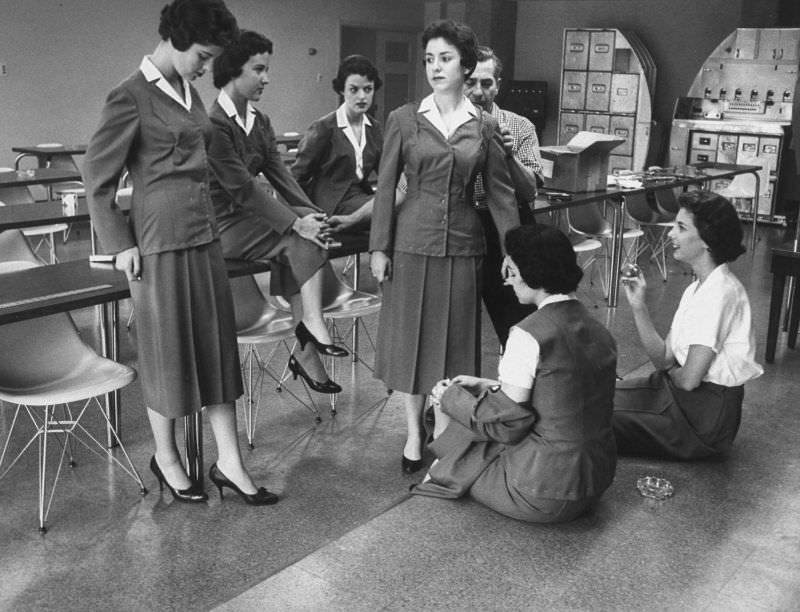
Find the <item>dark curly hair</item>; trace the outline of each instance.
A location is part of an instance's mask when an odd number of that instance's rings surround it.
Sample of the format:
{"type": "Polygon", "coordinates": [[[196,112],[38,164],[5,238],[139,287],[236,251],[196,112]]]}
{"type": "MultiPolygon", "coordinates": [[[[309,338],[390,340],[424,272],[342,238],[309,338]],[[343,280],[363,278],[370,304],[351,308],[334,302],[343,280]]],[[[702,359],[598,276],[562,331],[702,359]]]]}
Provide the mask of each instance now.
{"type": "Polygon", "coordinates": [[[518,268],[522,278],[530,288],[542,289],[551,294],[568,294],[576,290],[583,275],[583,270],[578,266],[575,252],[567,236],[555,227],[544,225],[521,225],[506,232],[504,241],[507,254],[518,268]]]}
{"type": "Polygon", "coordinates": [[[474,32],[469,26],[451,19],[433,21],[425,29],[422,36],[422,47],[424,51],[429,41],[440,37],[459,50],[461,64],[467,71],[466,76],[470,75],[477,64],[478,46],[477,38],[474,32]]]}
{"type": "Polygon", "coordinates": [[[241,30],[237,41],[224,49],[220,55],[213,62],[213,78],[214,86],[220,89],[232,80],[242,74],[243,67],[253,55],[265,53],[273,54],[273,44],[271,40],[256,32],[248,30],[241,30]]]}
{"type": "Polygon", "coordinates": [[[374,91],[377,91],[382,85],[382,81],[378,74],[377,69],[367,57],[362,55],[350,55],[343,59],[339,66],[336,77],[332,81],[332,85],[333,89],[337,94],[342,95],[344,91],[346,81],[349,76],[354,74],[363,76],[374,85],[374,91]]]}
{"type": "Polygon", "coordinates": [[[170,4],[166,5],[161,12],[158,32],[163,40],[170,40],[174,48],[179,51],[187,51],[194,43],[219,46],[224,48],[232,44],[237,39],[238,31],[236,19],[228,9],[222,0],[174,0],[170,4]]]}
{"type": "Polygon", "coordinates": [[[735,209],[728,199],[718,194],[703,190],[684,192],[678,198],[679,206],[692,214],[695,225],[701,238],[708,246],[712,259],[717,265],[733,261],[746,251],[743,241],[743,232],[741,222],[735,209]]]}

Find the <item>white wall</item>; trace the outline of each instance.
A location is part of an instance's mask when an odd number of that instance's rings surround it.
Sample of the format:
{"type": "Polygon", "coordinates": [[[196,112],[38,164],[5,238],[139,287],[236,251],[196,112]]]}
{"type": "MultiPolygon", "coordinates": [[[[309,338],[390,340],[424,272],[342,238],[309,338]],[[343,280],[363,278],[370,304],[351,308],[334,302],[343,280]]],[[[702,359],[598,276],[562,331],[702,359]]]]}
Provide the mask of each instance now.
{"type": "MultiPolygon", "coordinates": [[[[142,56],[151,52],[158,41],[157,27],[160,10],[168,0],[0,0],[0,62],[8,66],[8,76],[0,76],[0,167],[13,164],[12,146],[42,142],[80,143],[88,141],[95,128],[107,92],[137,68],[142,56]]],[[[312,120],[334,108],[337,99],[329,84],[339,63],[339,23],[424,28],[423,0],[227,0],[241,27],[260,31],[273,40],[275,52],[270,71],[271,81],[259,106],[269,114],[277,131],[303,131],[312,120]],[[318,49],[316,56],[307,54],[311,47],[318,49]]],[[[210,74],[195,83],[207,105],[215,95],[210,74]]]]}

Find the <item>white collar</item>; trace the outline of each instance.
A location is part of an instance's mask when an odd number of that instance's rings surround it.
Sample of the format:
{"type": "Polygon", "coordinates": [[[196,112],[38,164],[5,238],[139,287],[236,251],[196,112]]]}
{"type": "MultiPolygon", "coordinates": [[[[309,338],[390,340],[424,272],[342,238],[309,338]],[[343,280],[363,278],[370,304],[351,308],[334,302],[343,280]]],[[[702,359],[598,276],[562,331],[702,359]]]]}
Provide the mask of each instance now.
{"type": "Polygon", "coordinates": [[[347,119],[345,103],[336,110],[337,127],[341,129],[353,147],[356,167],[356,175],[359,180],[364,180],[363,163],[363,153],[366,143],[366,126],[371,125],[368,116],[364,113],[360,139],[357,138],[355,132],[347,119]]]}
{"type": "Polygon", "coordinates": [[[470,120],[479,116],[479,110],[463,95],[455,110],[456,116],[456,122],[452,132],[448,132],[434,99],[434,94],[430,94],[422,99],[419,105],[418,113],[423,114],[446,139],[459,127],[470,120]]]}
{"type": "Polygon", "coordinates": [[[145,56],[142,60],[139,68],[148,82],[155,82],[156,86],[187,110],[191,111],[192,99],[189,83],[185,78],[182,79],[184,94],[183,98],[179,95],[151,60],[149,56],[145,56]]]}
{"type": "MultiPolygon", "coordinates": [[[[349,122],[347,118],[346,111],[346,106],[344,103],[337,108],[336,113],[337,127],[341,128],[345,128],[349,126],[349,122]]],[[[372,126],[372,124],[370,120],[368,115],[365,113],[363,116],[363,121],[364,125],[372,126]]]]}
{"type": "Polygon", "coordinates": [[[539,310],[540,309],[549,304],[567,301],[576,299],[575,294],[551,294],[546,297],[538,306],[539,310]]]}
{"type": "Polygon", "coordinates": [[[217,96],[217,101],[221,108],[229,117],[233,118],[238,125],[249,135],[254,125],[255,119],[256,111],[249,101],[246,104],[246,111],[245,120],[243,123],[237,111],[233,102],[227,93],[222,88],[217,96]]]}

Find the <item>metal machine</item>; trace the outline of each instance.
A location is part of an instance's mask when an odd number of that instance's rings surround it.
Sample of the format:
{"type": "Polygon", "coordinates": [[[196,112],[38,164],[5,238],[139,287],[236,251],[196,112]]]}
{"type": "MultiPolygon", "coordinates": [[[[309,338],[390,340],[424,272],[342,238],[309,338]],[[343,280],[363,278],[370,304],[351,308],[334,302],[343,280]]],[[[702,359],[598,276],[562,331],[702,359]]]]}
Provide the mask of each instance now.
{"type": "MultiPolygon", "coordinates": [[[[800,29],[736,29],[710,55],[695,78],[686,97],[677,99],[671,130],[668,164],[674,166],[703,161],[760,165],[765,169],[760,183],[758,221],[778,223],[786,222],[776,198],[780,179],[780,165],[788,128],[792,119],[792,106],[798,72],[800,29]]],[[[747,184],[728,194],[740,210],[740,216],[750,218],[747,184]]],[[[754,190],[755,179],[751,179],[750,191],[754,190]]],[[[725,185],[715,185],[713,189],[722,189],[725,185]]]]}

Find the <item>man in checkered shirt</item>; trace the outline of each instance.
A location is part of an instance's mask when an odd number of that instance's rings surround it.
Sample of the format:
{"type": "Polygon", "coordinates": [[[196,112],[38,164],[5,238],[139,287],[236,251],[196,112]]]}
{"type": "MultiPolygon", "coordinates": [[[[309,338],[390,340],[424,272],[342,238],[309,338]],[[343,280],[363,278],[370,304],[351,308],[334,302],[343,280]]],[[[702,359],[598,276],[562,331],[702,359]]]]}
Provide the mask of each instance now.
{"type": "MultiPolygon", "coordinates": [[[[478,47],[478,64],[465,83],[465,93],[472,103],[486,111],[497,119],[501,129],[508,158],[508,165],[520,205],[520,219],[523,224],[535,222],[531,210],[537,187],[537,176],[541,176],[541,162],[538,139],[533,124],[527,119],[512,112],[501,109],[494,103],[501,81],[502,62],[489,47],[478,47]]],[[[484,257],[483,300],[503,349],[511,327],[536,309],[535,305],[523,305],[519,303],[512,289],[504,285],[500,272],[503,257],[499,236],[488,209],[481,175],[475,182],[475,204],[484,227],[487,251],[484,257]]]]}

